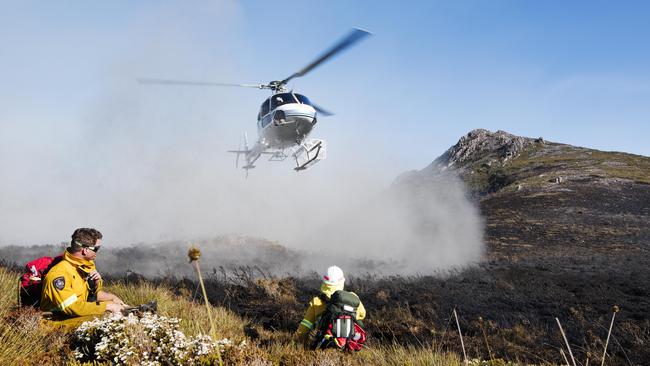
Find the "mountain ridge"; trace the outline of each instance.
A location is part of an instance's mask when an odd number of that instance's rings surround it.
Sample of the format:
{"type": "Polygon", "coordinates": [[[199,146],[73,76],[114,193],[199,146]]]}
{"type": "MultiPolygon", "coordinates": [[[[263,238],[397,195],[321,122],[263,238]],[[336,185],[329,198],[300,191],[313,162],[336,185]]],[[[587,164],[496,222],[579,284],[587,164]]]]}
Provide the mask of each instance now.
{"type": "Polygon", "coordinates": [[[542,137],[534,138],[517,136],[504,131],[493,132],[483,129],[475,129],[460,138],[458,142],[423,169],[406,172],[396,178],[395,184],[406,181],[412,182],[446,174],[456,174],[465,182],[469,191],[475,196],[480,198],[507,188],[514,190],[528,189],[537,190],[551,190],[569,182],[604,184],[627,182],[650,185],[650,157],[620,152],[609,152],[547,141],[542,137]]]}

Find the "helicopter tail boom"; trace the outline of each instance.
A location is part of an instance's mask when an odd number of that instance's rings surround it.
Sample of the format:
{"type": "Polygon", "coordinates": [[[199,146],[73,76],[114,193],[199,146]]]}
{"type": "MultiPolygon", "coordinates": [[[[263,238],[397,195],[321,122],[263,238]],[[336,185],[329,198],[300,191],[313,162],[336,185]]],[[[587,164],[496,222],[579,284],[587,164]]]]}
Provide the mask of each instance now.
{"type": "Polygon", "coordinates": [[[244,149],[241,149],[241,144],[239,150],[228,150],[227,152],[236,154],[236,167],[239,168],[239,161],[240,155],[243,155],[246,160],[246,164],[242,168],[246,170],[246,176],[248,176],[248,170],[252,169],[255,167],[254,163],[260,156],[263,150],[259,143],[259,142],[254,144],[253,148],[249,148],[247,134],[244,134],[244,138],[243,141],[244,145],[244,149]]]}

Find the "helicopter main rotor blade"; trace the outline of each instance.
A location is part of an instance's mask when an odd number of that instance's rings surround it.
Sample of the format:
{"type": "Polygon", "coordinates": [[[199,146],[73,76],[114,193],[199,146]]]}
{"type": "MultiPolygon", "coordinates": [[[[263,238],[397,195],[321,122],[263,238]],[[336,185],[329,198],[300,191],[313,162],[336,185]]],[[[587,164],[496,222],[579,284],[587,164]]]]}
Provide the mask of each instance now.
{"type": "Polygon", "coordinates": [[[311,63],[296,73],[281,81],[281,84],[285,84],[293,78],[303,76],[333,56],[351,46],[372,33],[358,28],[354,28],[349,34],[311,63]]]}
{"type": "Polygon", "coordinates": [[[319,113],[324,116],[331,116],[335,114],[331,112],[327,110],[326,110],[319,106],[312,103],[313,108],[319,113]]]}
{"type": "Polygon", "coordinates": [[[166,79],[144,78],[138,78],[137,81],[141,84],[173,85],[205,86],[225,86],[248,87],[262,89],[266,86],[262,84],[242,84],[224,83],[210,82],[190,81],[178,80],[166,79]]]}

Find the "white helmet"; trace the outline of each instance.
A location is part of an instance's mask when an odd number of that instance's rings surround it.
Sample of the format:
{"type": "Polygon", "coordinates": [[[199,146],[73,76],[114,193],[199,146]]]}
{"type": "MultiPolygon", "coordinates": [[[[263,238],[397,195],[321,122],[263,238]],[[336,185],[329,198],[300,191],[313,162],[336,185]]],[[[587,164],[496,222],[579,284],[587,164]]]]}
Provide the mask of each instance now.
{"type": "Polygon", "coordinates": [[[328,284],[329,285],[335,285],[344,282],[345,280],[343,272],[338,266],[330,266],[326,271],[324,275],[323,274],[324,283],[328,284]]]}

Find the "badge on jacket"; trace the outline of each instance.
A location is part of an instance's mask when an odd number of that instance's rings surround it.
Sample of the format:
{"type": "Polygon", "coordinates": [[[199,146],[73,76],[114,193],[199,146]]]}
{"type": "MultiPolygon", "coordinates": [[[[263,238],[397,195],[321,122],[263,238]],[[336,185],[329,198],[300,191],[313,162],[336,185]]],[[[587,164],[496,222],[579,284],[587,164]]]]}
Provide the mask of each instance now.
{"type": "Polygon", "coordinates": [[[58,289],[59,290],[63,290],[63,289],[65,286],[65,278],[62,276],[54,279],[53,282],[54,287],[58,289]]]}

